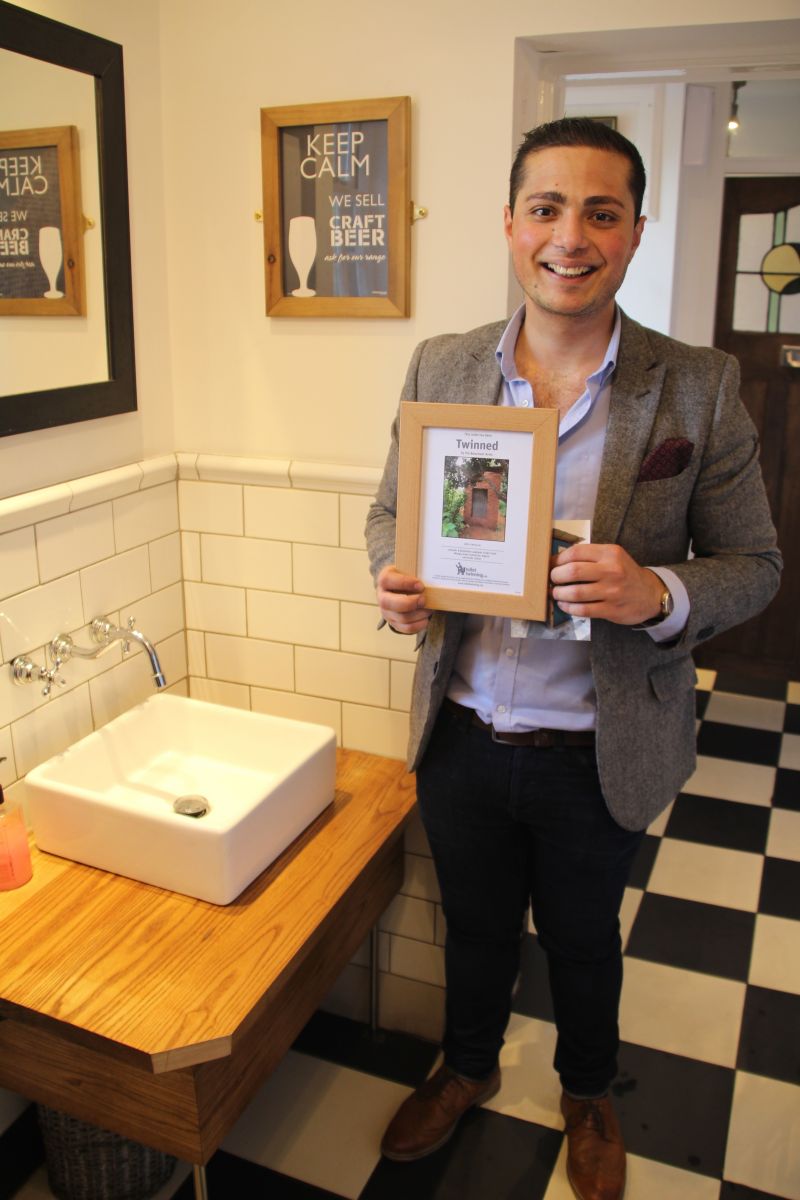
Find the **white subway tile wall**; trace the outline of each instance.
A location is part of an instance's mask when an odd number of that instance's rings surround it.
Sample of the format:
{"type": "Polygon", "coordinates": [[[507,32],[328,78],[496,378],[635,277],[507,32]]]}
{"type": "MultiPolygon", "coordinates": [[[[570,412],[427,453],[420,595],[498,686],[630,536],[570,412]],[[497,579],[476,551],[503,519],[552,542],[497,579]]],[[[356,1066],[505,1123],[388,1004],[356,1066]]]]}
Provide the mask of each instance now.
{"type": "Polygon", "coordinates": [[[370,603],[356,604],[342,601],[341,608],[342,650],[384,658],[399,659],[413,664],[416,660],[415,638],[398,635],[387,624],[379,629],[379,616],[373,599],[370,603]]]}
{"type": "Polygon", "coordinates": [[[410,708],[414,669],[411,663],[391,662],[390,699],[391,708],[408,712],[410,708]]]}
{"type": "Polygon", "coordinates": [[[389,662],[364,656],[297,646],[295,652],[297,686],[299,690],[309,694],[373,705],[387,705],[389,696],[389,662]]]}
{"type": "Polygon", "coordinates": [[[147,544],[118,555],[114,555],[84,569],[81,575],[81,585],[85,609],[92,618],[118,609],[132,597],[142,597],[151,591],[151,578],[150,559],[147,544]]]}
{"type": "Polygon", "coordinates": [[[62,576],[70,571],[109,558],[115,552],[112,507],[110,502],[81,509],[76,512],[42,522],[37,527],[37,547],[40,578],[43,582],[62,576]]]}
{"type": "MultiPolygon", "coordinates": [[[[343,747],[404,759],[415,650],[413,640],[380,630],[363,537],[364,520],[380,474],[374,469],[191,454],[167,455],[0,502],[0,721],[0,782],[24,801],[23,775],[38,763],[143,699],[153,690],[149,662],[139,646],[124,656],[119,642],[95,660],[72,659],[61,668],[66,684],[47,699],[36,684],[15,685],[9,663],[19,653],[44,664],[46,644],[62,631],[88,645],[90,620],[102,614],[123,625],[130,616],[156,646],[170,688],[196,698],[329,726],[343,747]]],[[[406,833],[406,870],[401,892],[382,918],[379,950],[381,1023],[437,1039],[443,1023],[443,921],[435,875],[421,821],[414,815],[406,833]]],[[[360,950],[328,998],[327,1007],[354,1017],[366,1016],[369,992],[367,946],[360,950]]]]}
{"type": "Polygon", "coordinates": [[[245,486],[244,493],[245,531],[248,535],[288,541],[307,542],[316,545],[337,546],[339,542],[338,496],[325,493],[245,486]]]}
{"type": "Polygon", "coordinates": [[[404,758],[408,739],[408,714],[360,704],[352,704],[344,703],[343,708],[343,732],[344,744],[351,748],[378,754],[392,758],[404,758]]]}
{"type": "Polygon", "coordinates": [[[15,591],[26,590],[36,585],[39,581],[34,531],[32,527],[16,530],[0,535],[0,561],[3,565],[0,575],[0,599],[4,599],[15,591]]]}
{"type": "Polygon", "coordinates": [[[340,643],[340,625],[339,606],[336,601],[285,593],[273,593],[251,590],[247,596],[248,629],[253,636],[325,649],[338,650],[340,643]]]}
{"type": "Polygon", "coordinates": [[[174,481],[151,487],[113,501],[116,548],[117,552],[158,539],[178,529],[178,500],[174,481]]]}
{"type": "Polygon", "coordinates": [[[292,585],[291,560],[291,544],[259,538],[202,533],[200,537],[201,576],[206,582],[233,584],[246,588],[290,592],[292,585]]]}
{"type": "Polygon", "coordinates": [[[181,527],[187,530],[197,530],[218,534],[241,534],[243,530],[242,486],[233,484],[180,480],[178,486],[181,527]]]}

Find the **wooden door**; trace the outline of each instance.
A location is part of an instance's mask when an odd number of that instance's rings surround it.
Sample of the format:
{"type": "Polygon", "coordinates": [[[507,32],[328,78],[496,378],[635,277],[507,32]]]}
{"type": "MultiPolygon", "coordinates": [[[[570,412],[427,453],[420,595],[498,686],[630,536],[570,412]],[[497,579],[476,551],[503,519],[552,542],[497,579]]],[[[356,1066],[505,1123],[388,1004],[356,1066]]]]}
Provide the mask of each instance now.
{"type": "Polygon", "coordinates": [[[742,397],[761,438],[761,464],[771,508],[785,562],[783,579],[777,596],[762,614],[706,643],[695,655],[699,665],[742,671],[780,679],[800,680],[800,177],[728,178],[725,189],[714,344],[738,358],[742,371],[742,397]]]}

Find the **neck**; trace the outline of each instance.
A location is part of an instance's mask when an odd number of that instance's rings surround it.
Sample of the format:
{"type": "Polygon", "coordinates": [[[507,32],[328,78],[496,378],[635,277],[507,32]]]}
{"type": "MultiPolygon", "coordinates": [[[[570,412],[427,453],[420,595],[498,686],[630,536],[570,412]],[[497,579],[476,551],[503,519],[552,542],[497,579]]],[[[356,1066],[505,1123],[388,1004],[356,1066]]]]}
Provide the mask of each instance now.
{"type": "Polygon", "coordinates": [[[616,311],[613,304],[604,312],[583,317],[548,313],[526,300],[525,319],[521,328],[516,349],[517,362],[536,363],[541,369],[564,371],[584,371],[587,377],[602,363],[613,331],[616,311]]]}

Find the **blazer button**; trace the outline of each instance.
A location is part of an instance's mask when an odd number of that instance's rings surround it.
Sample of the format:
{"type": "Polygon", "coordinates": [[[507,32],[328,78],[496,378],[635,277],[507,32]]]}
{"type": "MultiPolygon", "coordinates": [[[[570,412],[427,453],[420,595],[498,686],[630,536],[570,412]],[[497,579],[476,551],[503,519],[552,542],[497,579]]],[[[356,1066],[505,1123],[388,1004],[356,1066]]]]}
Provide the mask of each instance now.
{"type": "Polygon", "coordinates": [[[699,631],[697,635],[698,640],[704,640],[710,637],[714,634],[715,630],[715,626],[708,626],[699,631]]]}

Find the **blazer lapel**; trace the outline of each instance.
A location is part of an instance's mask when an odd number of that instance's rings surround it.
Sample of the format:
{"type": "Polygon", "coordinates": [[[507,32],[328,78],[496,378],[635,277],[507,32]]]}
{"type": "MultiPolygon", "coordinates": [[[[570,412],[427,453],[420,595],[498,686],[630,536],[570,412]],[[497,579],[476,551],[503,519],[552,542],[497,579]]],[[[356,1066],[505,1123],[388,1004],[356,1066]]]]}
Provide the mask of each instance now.
{"type": "MultiPolygon", "coordinates": [[[[623,312],[618,364],[613,379],[608,423],[591,536],[595,542],[612,543],[616,541],[627,510],[650,436],[660,397],[666,365],[657,361],[646,331],[623,312]]],[[[471,344],[466,344],[459,366],[451,375],[448,399],[452,402],[499,404],[503,379],[494,353],[503,328],[501,323],[479,331],[471,344]]]]}
{"type": "Polygon", "coordinates": [[[502,377],[495,351],[504,327],[504,322],[480,329],[465,347],[462,360],[463,374],[461,378],[454,374],[448,399],[455,403],[498,404],[501,398],[502,386],[502,377]]]}
{"type": "Polygon", "coordinates": [[[666,364],[657,362],[649,340],[643,328],[623,313],[619,357],[612,384],[608,423],[592,529],[592,540],[597,543],[615,543],[628,507],[648,442],[659,401],[666,368],[666,364]]]}

